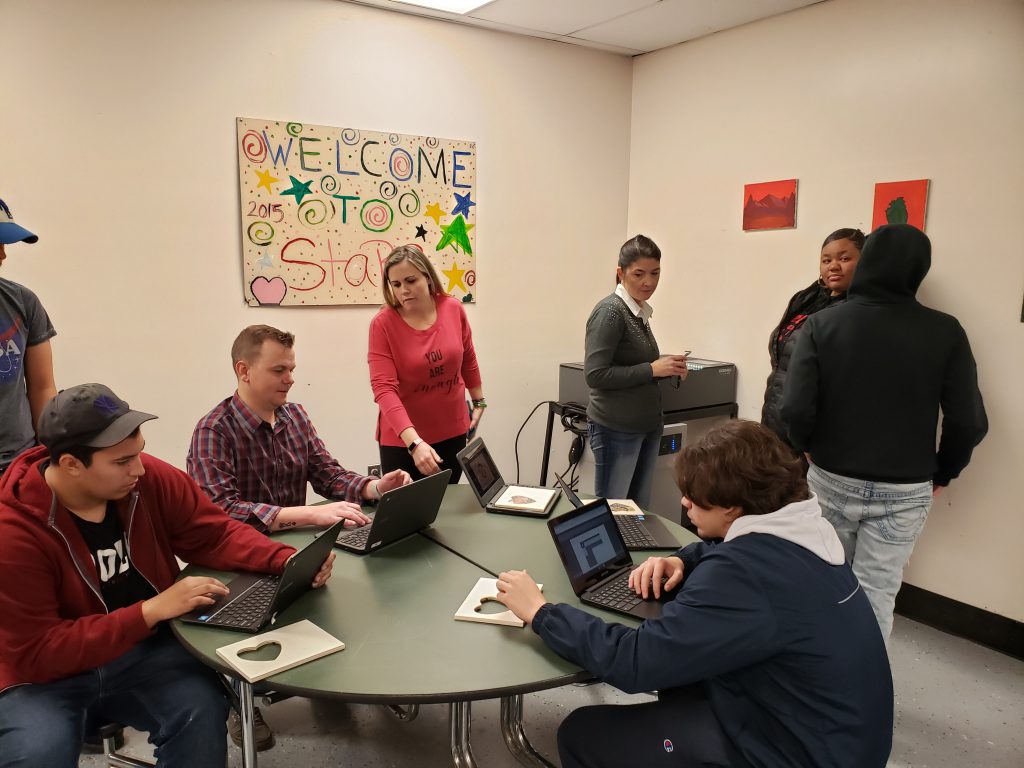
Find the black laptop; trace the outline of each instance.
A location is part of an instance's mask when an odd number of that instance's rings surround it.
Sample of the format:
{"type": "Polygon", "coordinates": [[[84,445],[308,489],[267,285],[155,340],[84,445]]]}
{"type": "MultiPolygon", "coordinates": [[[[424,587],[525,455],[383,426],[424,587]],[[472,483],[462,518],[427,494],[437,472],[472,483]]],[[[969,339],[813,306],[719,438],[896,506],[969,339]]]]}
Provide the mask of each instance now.
{"type": "Polygon", "coordinates": [[[336,538],[336,546],[347,551],[359,554],[365,554],[417,532],[431,525],[437,517],[452,471],[445,470],[407,485],[385,492],[377,504],[377,510],[370,515],[371,522],[360,527],[342,531],[336,538]]]}
{"type": "Polygon", "coordinates": [[[190,613],[180,617],[183,622],[254,633],[275,621],[277,613],[290,605],[311,587],[313,579],[331,550],[335,539],[344,521],[340,521],[321,533],[286,562],[284,572],[279,576],[244,573],[227,582],[231,593],[211,605],[201,607],[190,613]]]}
{"type": "Polygon", "coordinates": [[[536,486],[506,484],[482,439],[476,438],[457,454],[457,458],[480,505],[488,512],[543,518],[550,514],[559,496],[558,490],[536,486]]]}
{"type": "MultiPolygon", "coordinates": [[[[628,550],[648,550],[669,549],[674,551],[680,549],[680,544],[657,515],[631,514],[614,514],[614,518],[628,550]]],[[[564,493],[574,507],[580,507],[585,504],[571,489],[561,476],[556,474],[556,478],[564,493]]]]}
{"type": "Polygon", "coordinates": [[[615,523],[614,516],[606,499],[598,499],[550,520],[547,524],[575,594],[583,603],[640,619],[658,618],[662,612],[662,604],[674,598],[674,592],[667,594],[663,592],[660,599],[642,599],[628,585],[629,574],[635,567],[615,523]]]}

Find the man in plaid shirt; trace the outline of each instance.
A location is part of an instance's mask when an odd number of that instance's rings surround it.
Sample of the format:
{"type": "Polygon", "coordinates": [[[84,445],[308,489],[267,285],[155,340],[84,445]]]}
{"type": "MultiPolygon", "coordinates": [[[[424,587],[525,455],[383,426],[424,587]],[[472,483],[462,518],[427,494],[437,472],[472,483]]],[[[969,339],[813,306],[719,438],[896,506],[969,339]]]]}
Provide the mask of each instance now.
{"type": "Polygon", "coordinates": [[[196,426],[187,459],[187,472],[212,500],[234,517],[266,532],[302,525],[329,526],[343,518],[348,527],[370,522],[360,509],[360,502],[377,500],[382,493],[410,482],[408,472],[397,470],[377,479],[346,470],[328,452],[301,404],[286,402],[295,369],[294,335],[265,325],[253,325],[243,330],[232,345],[232,360],[238,383],[236,392],[213,409],[196,426]],[[318,494],[329,499],[343,499],[329,504],[306,505],[307,480],[318,494]]]}

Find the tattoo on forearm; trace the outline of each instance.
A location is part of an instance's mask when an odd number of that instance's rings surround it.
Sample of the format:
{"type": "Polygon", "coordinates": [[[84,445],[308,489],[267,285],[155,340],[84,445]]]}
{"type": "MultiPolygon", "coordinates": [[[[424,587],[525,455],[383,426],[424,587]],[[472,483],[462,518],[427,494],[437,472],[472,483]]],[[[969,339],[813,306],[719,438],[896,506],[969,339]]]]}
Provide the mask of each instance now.
{"type": "Polygon", "coordinates": [[[297,525],[297,523],[293,521],[287,521],[289,522],[284,522],[279,525],[281,529],[293,527],[297,525]]]}

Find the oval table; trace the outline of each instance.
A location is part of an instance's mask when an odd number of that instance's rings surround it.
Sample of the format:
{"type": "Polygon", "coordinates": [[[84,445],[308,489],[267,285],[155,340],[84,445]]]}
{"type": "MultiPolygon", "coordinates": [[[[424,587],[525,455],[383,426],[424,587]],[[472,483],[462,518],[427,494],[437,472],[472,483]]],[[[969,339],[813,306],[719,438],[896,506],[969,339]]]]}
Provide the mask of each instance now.
{"type": "MultiPolygon", "coordinates": [[[[552,766],[530,744],[523,730],[523,694],[589,679],[592,675],[553,653],[528,627],[516,628],[453,620],[455,613],[479,578],[510,568],[525,569],[544,586],[545,595],[554,602],[567,602],[612,621],[637,624],[630,619],[582,605],[573,593],[543,520],[487,513],[480,508],[467,485],[449,486],[436,522],[428,529],[363,557],[338,550],[332,577],[324,588],[309,591],[278,616],[276,627],[306,618],[346,643],[346,649],[268,678],[266,683],[280,694],[390,705],[399,716],[412,717],[418,704],[448,703],[452,759],[455,768],[475,768],[471,745],[471,701],[501,698],[501,726],[505,743],[520,763],[530,766],[552,766]],[[394,705],[413,706],[406,711],[394,705]]],[[[216,656],[216,648],[241,640],[241,633],[173,621],[172,626],[181,643],[206,664],[230,676],[238,676],[216,656]]],[[[253,686],[241,680],[239,704],[243,736],[243,767],[256,768],[256,754],[252,734],[253,686]]],[[[274,538],[299,547],[311,539],[313,530],[275,534],[274,538]]],[[[697,539],[682,527],[666,521],[683,546],[697,539]]],[[[224,575],[217,572],[189,566],[187,575],[224,575]]],[[[553,513],[557,515],[571,508],[561,497],[553,513]]],[[[634,553],[637,563],[648,553],[634,553]]]]}

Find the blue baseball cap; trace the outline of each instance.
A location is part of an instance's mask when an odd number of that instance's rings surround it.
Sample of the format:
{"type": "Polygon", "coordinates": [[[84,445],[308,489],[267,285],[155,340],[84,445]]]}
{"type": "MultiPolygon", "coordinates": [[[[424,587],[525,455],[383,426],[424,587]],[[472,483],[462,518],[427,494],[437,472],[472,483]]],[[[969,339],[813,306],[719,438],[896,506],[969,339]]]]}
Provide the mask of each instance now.
{"type": "Polygon", "coordinates": [[[14,222],[13,217],[9,208],[3,200],[0,200],[0,244],[11,244],[19,242],[34,243],[38,241],[38,236],[14,222]]]}

